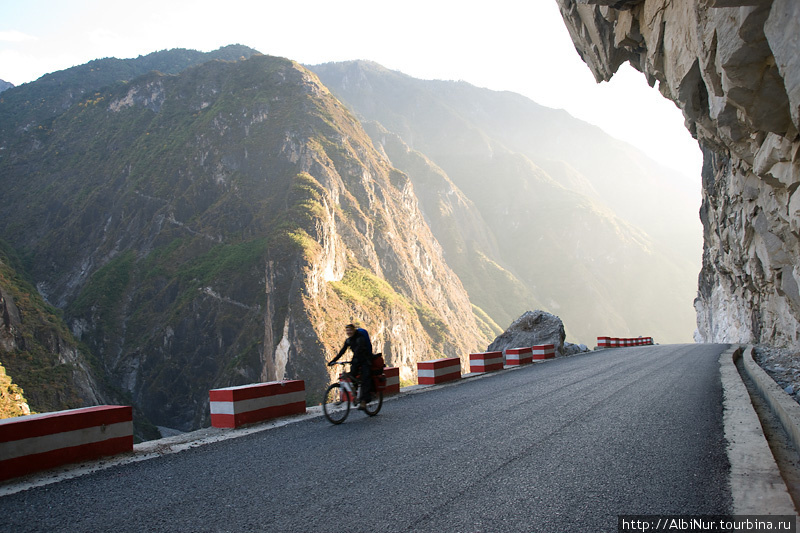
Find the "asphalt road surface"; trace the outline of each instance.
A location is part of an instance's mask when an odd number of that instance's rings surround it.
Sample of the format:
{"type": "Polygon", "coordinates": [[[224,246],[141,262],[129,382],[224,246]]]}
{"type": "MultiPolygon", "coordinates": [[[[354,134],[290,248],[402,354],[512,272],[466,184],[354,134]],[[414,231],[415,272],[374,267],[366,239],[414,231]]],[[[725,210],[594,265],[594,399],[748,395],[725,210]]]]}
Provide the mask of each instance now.
{"type": "Polygon", "coordinates": [[[618,514],[724,514],[732,512],[718,361],[723,345],[672,345],[607,350],[553,360],[388,400],[375,418],[354,410],[344,424],[335,427],[320,417],[138,463],[127,464],[0,498],[0,523],[7,532],[247,531],[294,532],[616,532],[618,514]]]}

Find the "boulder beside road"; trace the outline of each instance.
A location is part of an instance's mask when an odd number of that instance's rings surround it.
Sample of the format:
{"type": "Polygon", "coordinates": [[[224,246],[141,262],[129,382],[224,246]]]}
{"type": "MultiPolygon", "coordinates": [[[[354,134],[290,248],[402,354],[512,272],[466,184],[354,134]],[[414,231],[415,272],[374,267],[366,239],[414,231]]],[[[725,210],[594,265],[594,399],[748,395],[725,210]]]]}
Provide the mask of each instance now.
{"type": "Polygon", "coordinates": [[[507,330],[495,339],[493,343],[488,346],[487,351],[504,351],[508,348],[516,348],[540,345],[553,344],[555,348],[556,356],[568,355],[582,350],[575,350],[575,345],[565,342],[566,335],[562,320],[557,316],[541,310],[527,311],[511,324],[507,330]]]}

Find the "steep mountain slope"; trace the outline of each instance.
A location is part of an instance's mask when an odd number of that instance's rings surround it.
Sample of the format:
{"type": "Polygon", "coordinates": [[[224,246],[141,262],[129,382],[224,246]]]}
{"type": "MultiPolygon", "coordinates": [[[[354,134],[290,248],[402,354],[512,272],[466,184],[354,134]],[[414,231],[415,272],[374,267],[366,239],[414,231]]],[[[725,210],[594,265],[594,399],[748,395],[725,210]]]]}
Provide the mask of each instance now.
{"type": "MultiPolygon", "coordinates": [[[[305,379],[311,400],[331,378],[323,362],[339,347],[345,322],[359,321],[369,329],[375,345],[409,379],[415,361],[442,355],[462,357],[487,344],[496,331],[474,310],[458,278],[450,269],[419,210],[411,181],[375,149],[360,125],[312,74],[289,60],[255,55],[243,61],[209,61],[172,75],[151,72],[130,81],[92,90],[61,113],[37,124],[40,109],[57,109],[51,100],[33,110],[0,138],[0,184],[7,193],[0,202],[0,234],[31,261],[31,276],[48,301],[65,310],[65,320],[98,359],[110,380],[126,391],[153,424],[185,430],[202,426],[208,419],[209,388],[287,378],[305,379]]],[[[11,91],[35,90],[36,82],[11,91]]],[[[7,113],[24,116],[18,108],[7,113]]]]}
{"type": "Polygon", "coordinates": [[[383,149],[394,165],[406,172],[412,181],[425,217],[438,241],[443,244],[446,259],[464,284],[472,300],[488,313],[496,323],[509,323],[527,308],[541,308],[543,304],[526,285],[506,267],[498,263],[501,255],[497,240],[477,206],[452,182],[447,174],[421,153],[413,150],[397,135],[389,132],[378,123],[366,123],[365,128],[377,146],[383,149]],[[512,306],[505,295],[516,294],[516,300],[512,306]]]}
{"type": "MultiPolygon", "coordinates": [[[[329,88],[364,120],[377,122],[436,164],[464,197],[472,203],[487,225],[483,230],[498,249],[491,259],[524,285],[525,292],[513,291],[509,285],[490,295],[480,291],[480,274],[469,271],[477,256],[454,267],[475,302],[504,326],[530,306],[527,297],[562,317],[569,335],[590,344],[596,336],[612,330],[622,335],[654,334],[661,342],[690,341],[695,322],[692,307],[699,267],[700,226],[684,186],[633,149],[561,111],[544,108],[518,95],[480,89],[462,82],[421,81],[365,61],[311,66],[329,88]]],[[[449,259],[459,245],[447,236],[436,233],[449,259]]],[[[415,174],[387,150],[394,164],[415,178],[415,174]]],[[[415,181],[419,196],[425,198],[424,187],[415,181]]]]}
{"type": "Polygon", "coordinates": [[[81,348],[63,323],[57,310],[47,305],[21,272],[24,268],[20,259],[4,243],[0,242],[0,368],[6,368],[1,372],[14,377],[15,392],[20,395],[16,402],[24,401],[36,412],[55,411],[100,403],[112,398],[104,385],[96,381],[91,360],[81,348]]]}

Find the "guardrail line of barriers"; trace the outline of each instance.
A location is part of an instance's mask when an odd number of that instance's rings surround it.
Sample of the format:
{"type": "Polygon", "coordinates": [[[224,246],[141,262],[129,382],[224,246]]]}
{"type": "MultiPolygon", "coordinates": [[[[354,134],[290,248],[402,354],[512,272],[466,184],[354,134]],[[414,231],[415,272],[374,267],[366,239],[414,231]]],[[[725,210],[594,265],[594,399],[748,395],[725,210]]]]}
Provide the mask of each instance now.
{"type": "MultiPolygon", "coordinates": [[[[0,420],[0,482],[67,464],[133,452],[133,439],[132,406],[98,406],[24,416],[0,420]]],[[[209,390],[210,415],[213,428],[235,428],[276,418],[306,413],[307,400],[304,380],[285,380],[209,390]]],[[[554,344],[532,346],[469,354],[470,374],[491,372],[556,357],[554,344]]],[[[437,385],[462,378],[461,360],[457,357],[417,362],[418,385],[437,385]]],[[[598,337],[597,348],[614,348],[653,345],[653,337],[626,338],[598,337]]],[[[398,394],[400,390],[399,367],[388,367],[384,369],[385,384],[382,390],[384,395],[398,394]]]]}

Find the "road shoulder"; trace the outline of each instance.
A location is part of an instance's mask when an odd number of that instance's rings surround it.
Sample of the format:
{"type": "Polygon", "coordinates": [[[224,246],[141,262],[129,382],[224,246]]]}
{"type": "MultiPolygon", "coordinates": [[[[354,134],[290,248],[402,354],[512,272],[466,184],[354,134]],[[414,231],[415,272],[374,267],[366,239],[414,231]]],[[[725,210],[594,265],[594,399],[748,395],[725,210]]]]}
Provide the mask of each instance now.
{"type": "Polygon", "coordinates": [[[724,423],[725,436],[728,443],[728,455],[731,466],[730,480],[734,514],[747,515],[775,514],[780,515],[796,514],[793,503],[770,450],[759,419],[752,405],[750,396],[734,363],[734,357],[742,356],[743,348],[735,346],[723,352],[719,360],[723,391],[724,423]]]}

